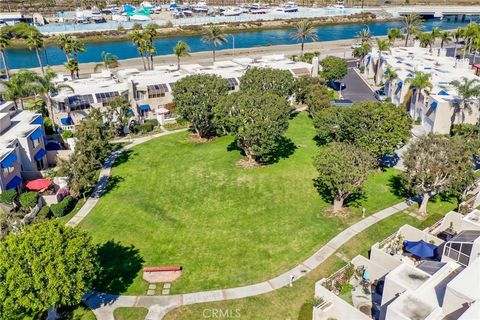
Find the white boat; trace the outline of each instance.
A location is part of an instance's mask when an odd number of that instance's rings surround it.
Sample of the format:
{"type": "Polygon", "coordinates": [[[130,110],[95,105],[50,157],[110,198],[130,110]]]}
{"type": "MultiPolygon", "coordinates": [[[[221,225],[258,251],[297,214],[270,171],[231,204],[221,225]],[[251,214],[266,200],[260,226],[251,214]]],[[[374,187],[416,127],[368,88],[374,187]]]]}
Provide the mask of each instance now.
{"type": "Polygon", "coordinates": [[[142,14],[133,14],[133,15],[129,17],[131,21],[150,21],[151,19],[150,17],[142,14]]]}
{"type": "Polygon", "coordinates": [[[334,4],[334,8],[339,9],[344,9],[345,7],[344,2],[342,1],[337,1],[335,5],[334,4]]]}
{"type": "Polygon", "coordinates": [[[290,13],[294,12],[298,12],[298,8],[295,4],[294,2],[289,2],[274,10],[277,12],[290,13]]]}
{"type": "Polygon", "coordinates": [[[192,10],[195,12],[200,12],[205,13],[209,11],[206,1],[199,0],[194,6],[193,4],[192,10]]]}
{"type": "Polygon", "coordinates": [[[243,13],[242,9],[238,8],[230,8],[223,11],[223,15],[226,16],[238,16],[243,13]]]}

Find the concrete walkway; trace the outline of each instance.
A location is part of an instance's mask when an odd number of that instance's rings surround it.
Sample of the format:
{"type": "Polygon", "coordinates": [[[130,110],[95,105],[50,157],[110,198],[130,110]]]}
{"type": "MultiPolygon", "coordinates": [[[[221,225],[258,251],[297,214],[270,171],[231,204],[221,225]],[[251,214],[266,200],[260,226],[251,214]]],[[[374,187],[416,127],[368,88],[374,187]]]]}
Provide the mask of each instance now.
{"type": "Polygon", "coordinates": [[[100,172],[98,181],[91,195],[82,207],[66,224],[68,226],[77,226],[91,211],[97,203],[108,185],[108,179],[111,174],[111,169],[116,159],[125,151],[147,141],[163,136],[189,130],[186,128],[184,129],[174,130],[146,136],[130,139],[126,138],[115,141],[116,142],[130,143],[119,150],[112,153],[105,162],[100,172]]]}
{"type": "Polygon", "coordinates": [[[354,224],[338,234],[322,247],[313,255],[292,269],[272,279],[262,282],[242,287],[224,289],[167,296],[122,296],[99,293],[91,293],[85,296],[84,301],[89,308],[92,309],[98,320],[114,320],[113,312],[116,308],[123,307],[147,307],[149,311],[145,319],[150,320],[162,319],[168,312],[180,306],[198,303],[219,301],[242,298],[264,294],[286,286],[290,284],[291,275],[295,281],[304,276],[317,267],[354,236],[378,222],[396,213],[404,210],[415,202],[408,200],[380,211],[354,224]]]}

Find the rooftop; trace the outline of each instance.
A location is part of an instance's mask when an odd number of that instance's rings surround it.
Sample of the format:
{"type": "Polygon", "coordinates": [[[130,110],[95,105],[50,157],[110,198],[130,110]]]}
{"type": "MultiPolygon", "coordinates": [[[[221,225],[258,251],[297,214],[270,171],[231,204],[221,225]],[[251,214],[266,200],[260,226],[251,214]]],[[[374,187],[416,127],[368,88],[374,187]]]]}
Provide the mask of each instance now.
{"type": "MultiPolygon", "coordinates": [[[[39,125],[32,125],[31,123],[35,118],[39,117],[39,114],[35,112],[18,110],[16,113],[11,116],[11,122],[9,127],[0,136],[0,158],[11,152],[12,148],[11,143],[15,140],[20,137],[26,137],[36,129],[39,125]]],[[[0,115],[9,115],[4,113],[0,113],[0,115]]]]}
{"type": "Polygon", "coordinates": [[[419,320],[423,320],[427,318],[434,310],[435,306],[426,302],[414,293],[410,291],[406,291],[389,306],[389,308],[395,310],[397,314],[403,315],[403,319],[419,320]]]}
{"type": "Polygon", "coordinates": [[[387,277],[406,288],[407,289],[414,290],[418,288],[430,278],[429,274],[413,266],[406,264],[402,264],[389,273],[387,277]]]}
{"type": "Polygon", "coordinates": [[[480,237],[480,231],[474,230],[466,230],[458,233],[456,236],[449,240],[451,242],[466,242],[468,243],[473,242],[478,238],[480,237]]]}
{"type": "Polygon", "coordinates": [[[480,226],[480,210],[476,209],[474,210],[473,210],[464,217],[464,219],[468,220],[470,222],[480,226]]]}

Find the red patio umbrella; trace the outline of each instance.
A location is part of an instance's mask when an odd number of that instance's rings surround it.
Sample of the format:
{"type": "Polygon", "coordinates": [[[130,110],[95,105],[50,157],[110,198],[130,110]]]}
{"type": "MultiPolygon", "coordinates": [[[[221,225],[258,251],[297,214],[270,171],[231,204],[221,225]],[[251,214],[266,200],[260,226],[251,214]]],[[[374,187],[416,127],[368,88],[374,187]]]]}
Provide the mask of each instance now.
{"type": "Polygon", "coordinates": [[[26,188],[32,191],[40,191],[48,188],[51,184],[51,180],[42,178],[43,179],[38,179],[29,181],[26,185],[26,188]]]}

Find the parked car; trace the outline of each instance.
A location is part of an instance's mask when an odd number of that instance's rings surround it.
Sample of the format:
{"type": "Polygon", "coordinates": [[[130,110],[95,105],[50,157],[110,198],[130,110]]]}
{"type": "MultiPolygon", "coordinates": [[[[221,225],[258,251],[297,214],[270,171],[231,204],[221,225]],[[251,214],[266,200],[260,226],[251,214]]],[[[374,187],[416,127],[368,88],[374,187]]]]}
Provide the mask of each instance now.
{"type": "Polygon", "coordinates": [[[387,96],[384,88],[382,88],[380,89],[375,91],[374,94],[375,98],[380,101],[384,101],[388,98],[387,96]]]}

